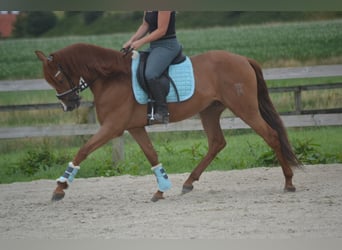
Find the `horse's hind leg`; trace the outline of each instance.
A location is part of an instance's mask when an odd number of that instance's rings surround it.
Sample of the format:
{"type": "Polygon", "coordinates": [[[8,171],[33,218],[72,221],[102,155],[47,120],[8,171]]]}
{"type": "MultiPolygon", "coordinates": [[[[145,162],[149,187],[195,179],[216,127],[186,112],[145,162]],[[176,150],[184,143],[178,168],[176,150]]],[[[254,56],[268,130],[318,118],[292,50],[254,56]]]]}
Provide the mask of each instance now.
{"type": "Polygon", "coordinates": [[[219,152],[225,147],[226,143],[220,125],[220,116],[225,108],[222,104],[218,102],[214,102],[214,103],[200,113],[200,117],[202,122],[203,127],[206,133],[208,140],[208,151],[206,155],[192,172],[186,181],[184,182],[182,192],[184,194],[192,191],[193,187],[193,182],[198,180],[203,172],[212,161],[219,152]]]}
{"type": "Polygon", "coordinates": [[[256,111],[254,115],[252,115],[241,117],[254,131],[262,137],[269,146],[273,149],[280,164],[282,168],[283,173],[285,177],[285,186],[284,190],[289,191],[295,191],[296,189],[292,182],[293,172],[287,161],[285,159],[282,152],[278,133],[267,124],[258,111],[256,111]]]}

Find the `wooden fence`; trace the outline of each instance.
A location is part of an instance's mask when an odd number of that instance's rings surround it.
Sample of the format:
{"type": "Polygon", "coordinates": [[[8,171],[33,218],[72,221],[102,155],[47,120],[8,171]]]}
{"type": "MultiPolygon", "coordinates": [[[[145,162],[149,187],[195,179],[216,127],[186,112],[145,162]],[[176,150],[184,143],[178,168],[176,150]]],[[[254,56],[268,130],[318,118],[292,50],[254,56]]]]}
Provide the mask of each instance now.
{"type": "MultiPolygon", "coordinates": [[[[342,125],[342,107],[338,107],[333,109],[307,110],[302,109],[301,99],[302,91],[338,88],[342,88],[342,83],[335,83],[331,84],[326,84],[286,87],[269,88],[270,92],[294,92],[295,110],[283,114],[282,118],[286,127],[325,126],[338,125],[342,125]]],[[[89,108],[89,113],[88,118],[89,124],[65,125],[14,127],[0,127],[0,139],[23,138],[33,137],[58,136],[85,135],[90,135],[95,133],[98,129],[96,122],[94,108],[92,102],[82,102],[81,107],[89,108]]],[[[329,65],[327,66],[318,66],[295,68],[285,68],[265,69],[263,72],[266,80],[277,79],[284,79],[307,78],[337,76],[342,76],[342,65],[329,65]]],[[[52,88],[42,79],[35,80],[15,81],[0,81],[0,91],[4,92],[42,90],[48,90],[52,88]]],[[[196,130],[202,130],[201,122],[197,119],[189,119],[181,122],[164,125],[155,125],[147,127],[147,131],[152,132],[185,131],[196,130]]],[[[0,112],[5,112],[17,110],[36,110],[60,108],[60,105],[55,103],[49,104],[12,105],[6,106],[0,106],[0,112]]],[[[222,129],[239,129],[250,128],[240,119],[235,117],[221,118],[221,125],[222,129]]]]}

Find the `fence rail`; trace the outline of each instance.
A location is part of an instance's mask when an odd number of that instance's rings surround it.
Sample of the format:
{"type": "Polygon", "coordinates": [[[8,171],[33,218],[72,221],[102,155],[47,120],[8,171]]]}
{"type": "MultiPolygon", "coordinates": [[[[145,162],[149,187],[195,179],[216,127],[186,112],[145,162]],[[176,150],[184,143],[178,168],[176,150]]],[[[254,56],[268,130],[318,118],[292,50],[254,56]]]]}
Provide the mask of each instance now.
{"type": "Polygon", "coordinates": [[[302,105],[302,92],[304,91],[317,90],[322,90],[333,89],[342,88],[342,83],[330,83],[326,84],[322,84],[308,85],[301,86],[281,87],[277,87],[269,88],[269,92],[272,93],[276,93],[293,92],[294,94],[295,111],[286,112],[282,113],[284,115],[289,114],[287,115],[294,114],[314,114],[325,113],[323,114],[330,113],[342,113],[342,107],[326,109],[312,110],[303,110],[302,105]]]}
{"type": "MultiPolygon", "coordinates": [[[[342,83],[334,83],[332,84],[325,84],[285,87],[269,88],[270,93],[289,92],[294,92],[295,110],[283,114],[282,116],[285,126],[289,127],[320,126],[325,126],[342,125],[342,107],[332,109],[310,110],[302,110],[301,97],[303,91],[342,88],[342,83]]],[[[65,125],[59,126],[37,126],[8,128],[4,127],[0,128],[0,139],[23,138],[31,137],[52,136],[87,135],[94,134],[97,130],[99,126],[95,123],[93,104],[90,102],[84,102],[80,105],[90,110],[89,120],[92,124],[65,125]]],[[[266,80],[277,79],[311,78],[318,77],[342,76],[342,65],[330,65],[326,66],[318,66],[295,68],[285,68],[265,69],[263,72],[266,80]]],[[[17,81],[0,81],[0,92],[4,92],[42,90],[50,90],[52,89],[42,78],[37,80],[17,81]]],[[[201,121],[194,119],[190,119],[178,123],[170,124],[166,127],[163,125],[156,125],[146,128],[150,132],[202,130],[201,121]]],[[[46,104],[12,105],[0,106],[0,112],[5,112],[19,110],[36,110],[60,108],[60,105],[55,103],[50,103],[46,104]]],[[[234,117],[221,119],[221,127],[224,129],[241,129],[250,128],[241,119],[234,117]]]]}
{"type": "MultiPolygon", "coordinates": [[[[99,124],[79,124],[77,125],[59,125],[37,126],[9,127],[4,127],[0,128],[0,139],[13,139],[23,138],[44,137],[63,136],[86,135],[93,135],[99,128],[99,124]]],[[[331,126],[342,125],[342,113],[337,113],[335,114],[320,114],[298,115],[291,115],[281,116],[285,126],[290,127],[324,126],[331,126]]],[[[190,119],[179,122],[166,125],[159,125],[147,126],[146,129],[149,132],[165,132],[188,131],[194,131],[203,130],[201,122],[199,119],[190,119]]],[[[251,128],[239,118],[235,117],[229,118],[221,118],[220,122],[221,124],[221,128],[225,130],[234,129],[247,129],[251,128]]]]}

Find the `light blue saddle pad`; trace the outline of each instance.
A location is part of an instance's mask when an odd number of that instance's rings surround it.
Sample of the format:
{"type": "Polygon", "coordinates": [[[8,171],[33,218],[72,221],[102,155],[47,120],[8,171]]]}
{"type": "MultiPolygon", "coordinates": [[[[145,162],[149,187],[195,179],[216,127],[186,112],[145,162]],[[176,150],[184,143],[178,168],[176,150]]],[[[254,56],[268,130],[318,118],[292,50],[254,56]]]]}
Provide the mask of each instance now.
{"type": "MultiPolygon", "coordinates": [[[[185,101],[192,97],[194,93],[195,88],[195,84],[192,64],[190,58],[186,56],[186,60],[179,64],[169,66],[169,75],[173,80],[177,88],[179,95],[180,101],[185,101]]],[[[135,57],[137,58],[132,59],[132,63],[131,67],[132,71],[132,85],[134,94],[136,99],[139,104],[146,104],[148,101],[148,97],[144,90],[141,87],[138,82],[136,74],[140,58],[140,56],[135,57]]],[[[167,102],[177,102],[177,96],[173,86],[170,83],[170,89],[169,93],[167,97],[167,102]]]]}

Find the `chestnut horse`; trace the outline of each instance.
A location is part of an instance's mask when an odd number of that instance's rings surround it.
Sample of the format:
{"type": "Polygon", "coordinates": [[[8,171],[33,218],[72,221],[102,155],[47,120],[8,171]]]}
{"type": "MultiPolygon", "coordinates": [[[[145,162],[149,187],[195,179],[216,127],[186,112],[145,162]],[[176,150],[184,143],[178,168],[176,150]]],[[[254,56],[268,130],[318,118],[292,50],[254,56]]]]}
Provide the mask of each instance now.
{"type": "MultiPolygon", "coordinates": [[[[301,165],[291,148],[285,128],[270,99],[261,68],[256,61],[237,54],[215,50],[190,57],[192,63],[196,86],[194,94],[189,100],[181,102],[168,104],[170,115],[170,122],[177,122],[191,117],[199,113],[208,141],[208,152],[184,182],[182,192],[187,193],[193,189],[193,183],[199,180],[202,173],[226,144],[220,125],[220,115],[227,108],[239,117],[264,139],[267,144],[274,150],[285,177],[285,191],[295,191],[295,187],[292,182],[293,172],[291,167],[301,165]]],[[[158,156],[145,129],[147,122],[146,105],[138,104],[134,97],[131,82],[131,69],[132,57],[124,56],[122,52],[89,44],[78,43],[71,45],[46,56],[40,51],[34,52],[43,64],[43,70],[45,79],[56,91],[65,111],[70,111],[78,107],[80,103],[79,91],[89,86],[94,98],[94,103],[100,128],[78,152],[71,162],[72,166],[78,166],[92,152],[114,138],[122,135],[126,129],[140,146],[151,165],[155,166],[159,164],[158,156]],[[75,83],[82,82],[81,86],[75,83]],[[80,81],[81,76],[84,81],[80,81]]],[[[63,198],[65,194],[64,189],[68,188],[68,182],[58,182],[53,194],[53,200],[58,200],[63,198]]],[[[163,190],[158,189],[153,196],[154,201],[163,198],[163,190]]]]}

